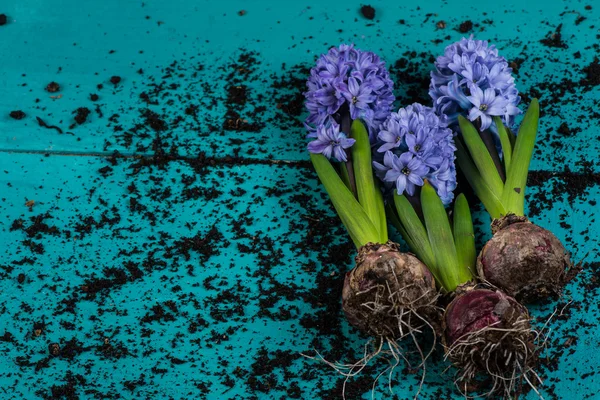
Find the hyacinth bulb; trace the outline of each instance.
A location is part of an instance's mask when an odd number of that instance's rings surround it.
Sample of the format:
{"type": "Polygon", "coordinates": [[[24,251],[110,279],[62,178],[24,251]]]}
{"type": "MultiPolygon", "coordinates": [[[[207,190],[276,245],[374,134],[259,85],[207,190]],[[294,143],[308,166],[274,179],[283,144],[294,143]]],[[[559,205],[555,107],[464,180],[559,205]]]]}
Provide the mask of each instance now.
{"type": "Polygon", "coordinates": [[[531,223],[524,217],[510,216],[496,222],[495,233],[491,240],[486,244],[480,253],[477,262],[478,273],[481,278],[521,301],[535,301],[559,295],[567,280],[567,273],[572,264],[569,256],[559,239],[548,230],[531,223]]]}
{"type": "Polygon", "coordinates": [[[432,327],[438,326],[435,306],[437,295],[434,278],[425,265],[413,255],[400,252],[396,244],[389,242],[385,244],[367,244],[360,249],[356,259],[356,267],[346,274],[342,296],[342,306],[348,321],[361,331],[372,336],[393,339],[401,338],[416,328],[428,324],[432,327]]]}
{"type": "Polygon", "coordinates": [[[445,344],[447,357],[458,370],[457,384],[474,383],[481,375],[491,378],[494,382],[491,391],[503,390],[508,397],[524,376],[528,375],[536,361],[536,350],[533,343],[534,335],[530,325],[530,320],[527,310],[513,298],[498,290],[480,289],[473,286],[458,291],[457,295],[447,308],[443,318],[444,332],[443,340],[445,344]]]}
{"type": "Polygon", "coordinates": [[[444,319],[445,327],[445,335],[446,345],[450,347],[462,338],[471,333],[479,331],[487,327],[493,326],[499,328],[511,328],[520,318],[525,320],[529,326],[527,310],[513,298],[500,291],[496,291],[487,289],[473,289],[457,296],[450,304],[447,308],[444,319]]]}

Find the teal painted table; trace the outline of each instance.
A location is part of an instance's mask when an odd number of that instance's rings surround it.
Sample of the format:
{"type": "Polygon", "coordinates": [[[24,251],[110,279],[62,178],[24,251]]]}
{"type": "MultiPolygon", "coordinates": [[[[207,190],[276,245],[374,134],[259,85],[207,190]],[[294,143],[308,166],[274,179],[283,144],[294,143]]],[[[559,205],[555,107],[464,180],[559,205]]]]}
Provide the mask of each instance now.
{"type": "MultiPolygon", "coordinates": [[[[427,99],[427,80],[432,58],[465,33],[493,41],[518,71],[515,78],[525,100],[539,95],[544,113],[527,196],[531,218],[563,239],[585,270],[558,302],[531,308],[538,329],[550,315],[548,346],[541,359],[542,395],[550,399],[598,399],[600,364],[598,326],[599,273],[597,203],[600,198],[599,125],[600,78],[599,53],[600,6],[592,1],[433,2],[408,4],[374,0],[375,18],[367,21],[360,13],[360,4],[348,2],[209,1],[147,1],[4,0],[0,5],[8,23],[0,27],[0,242],[4,247],[0,261],[0,399],[69,398],[234,399],[340,398],[343,378],[326,366],[300,356],[316,349],[329,359],[347,362],[358,359],[367,340],[347,325],[339,309],[343,274],[351,267],[354,251],[306,159],[301,91],[308,68],[329,46],[347,42],[378,53],[389,65],[397,87],[398,105],[427,99]],[[45,90],[50,81],[60,85],[56,93],[45,90]]],[[[456,398],[452,375],[439,351],[429,365],[421,398],[456,398]]],[[[359,377],[348,380],[347,398],[370,398],[373,379],[389,365],[381,359],[359,377]]],[[[395,399],[412,398],[421,376],[402,364],[391,375],[395,399]]],[[[477,216],[480,243],[489,237],[488,221],[481,212],[477,216]]],[[[375,386],[375,398],[391,398],[384,377],[375,386]]]]}

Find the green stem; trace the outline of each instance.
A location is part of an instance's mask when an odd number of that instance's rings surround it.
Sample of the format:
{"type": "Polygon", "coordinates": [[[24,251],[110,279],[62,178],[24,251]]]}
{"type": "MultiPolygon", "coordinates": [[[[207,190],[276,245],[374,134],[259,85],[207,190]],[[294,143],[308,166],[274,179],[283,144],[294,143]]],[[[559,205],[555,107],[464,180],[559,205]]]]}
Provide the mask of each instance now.
{"type": "MultiPolygon", "coordinates": [[[[339,164],[340,176],[342,180],[346,186],[351,192],[352,190],[352,185],[353,185],[350,181],[350,177],[348,171],[348,164],[345,162],[343,162],[339,164]]],[[[351,169],[351,164],[350,167],[351,169]]]]}
{"type": "Polygon", "coordinates": [[[352,239],[357,249],[370,242],[379,243],[379,233],[359,203],[336,172],[334,168],[326,157],[320,154],[312,154],[311,152],[310,157],[319,178],[327,191],[337,213],[352,239]]]}
{"type": "Polygon", "coordinates": [[[470,121],[460,115],[458,118],[461,132],[465,143],[481,177],[492,192],[499,198],[502,194],[504,183],[488,150],[477,130],[470,121]]]}
{"type": "Polygon", "coordinates": [[[421,259],[420,253],[416,251],[417,247],[415,243],[402,224],[393,206],[389,202],[385,207],[386,214],[387,218],[392,225],[396,228],[404,240],[408,245],[412,252],[416,254],[419,259],[421,259]]]}
{"type": "Polygon", "coordinates": [[[378,186],[376,192],[378,208],[379,216],[379,222],[380,224],[378,228],[380,236],[382,243],[386,243],[389,239],[388,234],[388,229],[386,216],[385,205],[382,192],[378,186]]]}
{"type": "MultiPolygon", "coordinates": [[[[341,174],[342,177],[350,190],[353,194],[356,199],[357,195],[356,182],[355,183],[352,155],[351,151],[346,151],[347,157],[347,161],[343,163],[341,169],[345,169],[341,174]]],[[[348,136],[350,136],[351,130],[351,123],[352,121],[350,117],[349,111],[346,111],[341,118],[340,130],[348,136]]]]}
{"type": "Polygon", "coordinates": [[[399,195],[394,192],[394,205],[400,222],[405,233],[402,235],[409,245],[411,249],[423,263],[425,263],[433,274],[437,277],[437,272],[434,253],[429,242],[426,229],[409,201],[405,195],[399,195]]]}
{"type": "Polygon", "coordinates": [[[449,292],[454,291],[457,286],[465,282],[461,278],[463,274],[459,265],[457,252],[452,232],[447,214],[443,204],[435,189],[426,181],[421,192],[421,201],[429,242],[432,249],[435,249],[435,263],[440,285],[449,292]]]}
{"type": "Polygon", "coordinates": [[[473,189],[476,195],[482,202],[484,206],[492,218],[496,219],[506,214],[506,212],[499,197],[495,195],[484,181],[471,159],[469,154],[458,138],[455,142],[457,149],[456,153],[457,161],[459,167],[465,176],[470,185],[473,189]]]}
{"type": "Polygon", "coordinates": [[[468,203],[465,196],[462,193],[455,199],[453,219],[453,234],[458,257],[459,273],[459,277],[462,282],[467,282],[472,279],[475,274],[476,258],[476,254],[475,239],[472,219],[468,203]]]}
{"type": "Polygon", "coordinates": [[[480,132],[480,136],[485,145],[487,150],[490,155],[498,173],[502,181],[504,182],[506,178],[505,172],[496,147],[496,144],[491,132],[488,130],[484,130],[486,131],[480,132]]]}
{"type": "Polygon", "coordinates": [[[539,121],[539,104],[537,99],[533,99],[525,115],[518,132],[512,156],[512,160],[506,183],[502,195],[502,202],[507,212],[511,212],[517,215],[524,215],[524,201],[526,188],[526,184],[529,166],[533,153],[539,121]]]}
{"type": "Polygon", "coordinates": [[[506,128],[499,117],[494,117],[494,122],[498,131],[502,148],[504,164],[505,173],[507,177],[509,172],[512,159],[512,146],[510,138],[508,132],[506,128]]]}
{"type": "Polygon", "coordinates": [[[354,174],[359,203],[366,213],[379,234],[379,242],[383,243],[387,242],[387,231],[383,199],[380,191],[375,182],[373,172],[373,168],[371,160],[371,148],[367,131],[363,124],[358,120],[354,120],[351,126],[351,137],[356,140],[351,149],[354,162],[354,174]]]}

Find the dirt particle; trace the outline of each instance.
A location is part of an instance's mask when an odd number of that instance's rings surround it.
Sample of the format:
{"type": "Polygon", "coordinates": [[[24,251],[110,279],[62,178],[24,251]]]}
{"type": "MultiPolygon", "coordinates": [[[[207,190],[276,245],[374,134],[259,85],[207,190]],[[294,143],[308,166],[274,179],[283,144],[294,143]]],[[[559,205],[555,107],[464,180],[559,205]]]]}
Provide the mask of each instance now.
{"type": "Polygon", "coordinates": [[[469,20],[462,22],[459,26],[458,30],[462,33],[466,33],[472,30],[473,28],[473,22],[469,20]]]}
{"type": "Polygon", "coordinates": [[[515,59],[511,61],[509,65],[510,67],[513,71],[513,73],[518,75],[521,65],[524,63],[525,59],[521,58],[515,58],[515,59]]]}
{"type": "Polygon", "coordinates": [[[369,20],[373,20],[375,17],[375,10],[372,6],[368,5],[365,5],[361,7],[361,13],[365,18],[369,20]]]}
{"type": "Polygon", "coordinates": [[[442,20],[436,23],[436,27],[439,29],[445,29],[446,27],[446,22],[442,20]]]}
{"type": "Polygon", "coordinates": [[[15,111],[11,111],[9,115],[12,118],[16,120],[20,120],[24,118],[25,118],[26,114],[22,111],[21,110],[17,110],[15,111]]]}
{"type": "Polygon", "coordinates": [[[58,92],[60,90],[60,86],[57,82],[51,81],[46,87],[46,91],[52,93],[58,92]]]}
{"type": "Polygon", "coordinates": [[[25,206],[29,208],[30,211],[34,210],[33,209],[34,204],[35,206],[35,200],[31,199],[25,202],[25,206]]]}
{"type": "Polygon", "coordinates": [[[564,122],[558,127],[557,132],[565,136],[572,136],[581,131],[581,127],[574,128],[570,128],[566,122],[564,122]]]}
{"type": "Polygon", "coordinates": [[[60,355],[60,345],[57,343],[50,343],[48,346],[49,354],[55,357],[59,355],[60,355]]]}
{"type": "Polygon", "coordinates": [[[49,129],[53,129],[57,131],[60,134],[64,133],[63,132],[61,128],[57,126],[48,124],[43,120],[40,117],[36,117],[36,121],[37,120],[39,126],[49,129]]]}
{"type": "Polygon", "coordinates": [[[96,94],[91,94],[90,96],[90,100],[94,102],[98,100],[99,98],[100,97],[96,94]]]}
{"type": "Polygon", "coordinates": [[[600,85],[600,62],[598,58],[595,58],[593,62],[583,69],[586,75],[587,81],[588,84],[596,86],[596,85],[600,85]]]}
{"type": "Polygon", "coordinates": [[[20,284],[23,284],[25,281],[26,277],[24,273],[20,273],[17,278],[17,282],[20,284]]]}
{"type": "Polygon", "coordinates": [[[561,32],[562,28],[562,24],[559,24],[554,32],[549,32],[545,39],[540,40],[541,43],[548,47],[555,48],[564,48],[565,50],[569,46],[562,40],[562,36],[561,32]]]}
{"type": "Polygon", "coordinates": [[[76,122],[80,125],[86,122],[87,118],[91,112],[88,108],[84,107],[80,107],[74,111],[74,114],[76,114],[74,118],[76,122]]]}
{"type": "Polygon", "coordinates": [[[7,16],[4,14],[0,14],[0,26],[6,25],[7,23],[7,16]]]}
{"type": "Polygon", "coordinates": [[[113,76],[110,78],[110,82],[114,85],[116,86],[117,85],[121,82],[121,77],[117,76],[113,76]]]}
{"type": "Polygon", "coordinates": [[[245,14],[247,13],[246,10],[240,10],[239,12],[238,10],[238,15],[241,16],[247,15],[245,14]]]}

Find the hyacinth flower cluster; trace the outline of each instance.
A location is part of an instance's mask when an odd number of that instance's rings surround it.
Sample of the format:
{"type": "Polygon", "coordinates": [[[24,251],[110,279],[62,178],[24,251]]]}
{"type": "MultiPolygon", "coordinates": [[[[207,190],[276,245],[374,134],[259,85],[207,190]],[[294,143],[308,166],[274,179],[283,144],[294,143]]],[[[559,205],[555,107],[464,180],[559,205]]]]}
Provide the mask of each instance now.
{"type": "Polygon", "coordinates": [[[423,186],[424,180],[428,180],[435,189],[445,205],[449,205],[453,198],[453,192],[456,187],[455,148],[452,130],[447,127],[446,117],[437,117],[433,108],[415,103],[390,114],[381,126],[378,135],[378,141],[374,148],[374,165],[377,176],[383,181],[388,188],[394,188],[399,195],[405,193],[411,196],[415,195],[417,187],[423,186]]]}
{"type": "Polygon", "coordinates": [[[328,159],[333,157],[339,161],[347,161],[347,150],[354,142],[348,139],[352,121],[361,120],[367,127],[371,141],[375,141],[375,131],[390,113],[394,101],[393,83],[383,61],[375,53],[358,50],[352,45],[343,45],[331,48],[327,53],[320,56],[311,71],[307,83],[308,90],[304,93],[309,114],[305,122],[309,138],[314,139],[307,147],[311,153],[325,155],[328,159]]]}
{"type": "Polygon", "coordinates": [[[498,51],[494,45],[488,45],[487,41],[476,40],[471,36],[446,47],[444,54],[438,57],[435,63],[435,69],[431,74],[430,88],[429,93],[433,100],[436,112],[440,115],[446,115],[451,126],[455,128],[459,115],[467,116],[470,121],[477,121],[480,132],[490,128],[496,133],[492,120],[495,116],[500,117],[503,123],[508,126],[513,126],[515,116],[521,113],[517,106],[520,101],[519,94],[514,82],[512,71],[504,57],[498,55],[498,51]]]}

